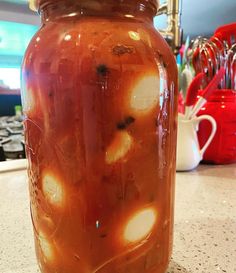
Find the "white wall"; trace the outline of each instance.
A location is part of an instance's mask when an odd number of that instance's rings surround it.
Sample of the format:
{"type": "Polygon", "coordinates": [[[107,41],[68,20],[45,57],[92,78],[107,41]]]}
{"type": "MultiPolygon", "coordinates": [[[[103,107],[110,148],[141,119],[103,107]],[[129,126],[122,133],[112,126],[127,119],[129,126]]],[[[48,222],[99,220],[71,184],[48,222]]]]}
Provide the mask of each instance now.
{"type": "Polygon", "coordinates": [[[236,0],[197,0],[199,1],[193,0],[183,0],[182,22],[182,26],[185,34],[189,34],[193,37],[199,35],[207,36],[211,36],[218,27],[225,24],[236,22],[236,0]]]}

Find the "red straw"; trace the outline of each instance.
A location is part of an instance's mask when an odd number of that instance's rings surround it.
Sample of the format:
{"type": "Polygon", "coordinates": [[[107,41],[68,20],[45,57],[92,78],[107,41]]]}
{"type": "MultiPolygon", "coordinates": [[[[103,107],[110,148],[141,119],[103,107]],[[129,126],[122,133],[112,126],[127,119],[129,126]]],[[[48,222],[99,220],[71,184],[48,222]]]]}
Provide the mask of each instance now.
{"type": "Polygon", "coordinates": [[[213,78],[208,85],[204,90],[201,96],[206,99],[210,96],[215,89],[217,89],[218,85],[223,78],[223,77],[225,74],[225,69],[222,67],[218,72],[213,78]]]}
{"type": "Polygon", "coordinates": [[[195,104],[198,93],[199,90],[203,80],[205,78],[205,74],[204,73],[201,73],[197,74],[191,83],[187,91],[186,102],[186,106],[191,106],[195,104]]]}

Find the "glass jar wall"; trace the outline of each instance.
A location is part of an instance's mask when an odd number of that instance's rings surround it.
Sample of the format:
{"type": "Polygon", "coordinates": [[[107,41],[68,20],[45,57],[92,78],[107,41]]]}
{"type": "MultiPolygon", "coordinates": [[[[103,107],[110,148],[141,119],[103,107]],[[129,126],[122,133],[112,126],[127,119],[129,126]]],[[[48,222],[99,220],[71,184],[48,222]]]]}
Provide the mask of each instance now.
{"type": "Polygon", "coordinates": [[[157,1],[76,0],[78,1],[41,1],[37,3],[42,19],[42,26],[31,42],[25,56],[22,72],[22,94],[25,117],[25,125],[30,184],[31,210],[35,236],[36,251],[40,268],[42,273],[129,273],[142,273],[146,272],[165,273],[171,254],[172,240],[175,163],[177,95],[177,72],[174,58],[166,43],[153,27],[153,18],[157,9],[157,1]]]}

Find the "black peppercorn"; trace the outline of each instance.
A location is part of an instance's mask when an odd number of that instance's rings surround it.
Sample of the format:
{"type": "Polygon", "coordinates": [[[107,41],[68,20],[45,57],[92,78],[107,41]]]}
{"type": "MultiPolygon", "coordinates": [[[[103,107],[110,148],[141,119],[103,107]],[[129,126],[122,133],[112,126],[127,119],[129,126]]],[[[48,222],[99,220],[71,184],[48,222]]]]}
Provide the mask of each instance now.
{"type": "Polygon", "coordinates": [[[106,76],[109,71],[108,67],[104,64],[101,64],[97,66],[96,70],[98,75],[105,76],[106,76]]]}
{"type": "Polygon", "coordinates": [[[133,116],[129,116],[125,118],[124,121],[118,122],[117,125],[117,129],[120,130],[124,130],[131,124],[135,122],[135,118],[131,117],[133,116]]]}
{"type": "Polygon", "coordinates": [[[129,125],[135,122],[135,118],[131,117],[133,116],[128,116],[125,120],[126,125],[129,125]]]}
{"type": "Polygon", "coordinates": [[[126,128],[126,124],[124,122],[121,122],[117,123],[117,129],[121,130],[125,130],[126,128]]]}

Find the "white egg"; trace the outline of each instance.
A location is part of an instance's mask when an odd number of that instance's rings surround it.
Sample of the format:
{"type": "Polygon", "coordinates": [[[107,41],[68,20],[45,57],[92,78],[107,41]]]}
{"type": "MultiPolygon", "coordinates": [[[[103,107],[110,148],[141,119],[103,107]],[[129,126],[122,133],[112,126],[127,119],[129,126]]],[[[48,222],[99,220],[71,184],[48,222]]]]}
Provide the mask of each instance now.
{"type": "Polygon", "coordinates": [[[130,38],[133,40],[138,41],[140,40],[140,36],[139,33],[133,31],[129,31],[128,33],[130,38]]]}
{"type": "Polygon", "coordinates": [[[63,204],[64,196],[64,192],[63,187],[60,181],[54,176],[50,173],[48,173],[43,176],[42,185],[43,192],[44,196],[48,201],[51,204],[57,206],[62,206],[63,204]]]}
{"type": "Polygon", "coordinates": [[[150,234],[151,231],[156,221],[157,216],[156,211],[152,208],[147,208],[138,212],[133,216],[131,218],[128,222],[125,228],[124,232],[124,236],[125,240],[132,243],[137,242],[143,239],[150,234]]]}
{"type": "Polygon", "coordinates": [[[117,132],[112,142],[107,149],[106,153],[106,157],[105,159],[107,164],[112,164],[125,157],[132,147],[133,141],[132,137],[130,136],[128,132],[124,131],[120,132],[117,132]]]}
{"type": "Polygon", "coordinates": [[[159,94],[160,86],[159,77],[156,75],[152,75],[150,76],[146,76],[139,80],[131,92],[130,105],[133,110],[140,111],[148,111],[152,109],[158,105],[159,99],[159,94]]]}
{"type": "Polygon", "coordinates": [[[40,248],[44,257],[47,261],[52,261],[54,258],[54,252],[52,244],[50,243],[44,234],[40,232],[38,236],[38,240],[40,248]]]}

